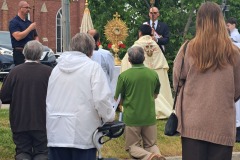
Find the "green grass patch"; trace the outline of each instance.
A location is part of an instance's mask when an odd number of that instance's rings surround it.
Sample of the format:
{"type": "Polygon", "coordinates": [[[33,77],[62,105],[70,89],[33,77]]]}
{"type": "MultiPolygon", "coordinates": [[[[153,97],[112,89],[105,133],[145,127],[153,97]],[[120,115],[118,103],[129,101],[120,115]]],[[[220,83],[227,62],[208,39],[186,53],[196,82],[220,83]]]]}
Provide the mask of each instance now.
{"type": "MultiPolygon", "coordinates": [[[[7,109],[1,109],[0,112],[0,160],[10,160],[14,159],[15,150],[15,146],[12,140],[12,136],[9,124],[9,110],[7,109]]],[[[171,137],[165,136],[163,132],[166,121],[167,120],[159,120],[157,121],[158,133],[158,141],[157,143],[160,149],[161,153],[165,156],[181,156],[181,146],[180,137],[178,136],[171,137]]],[[[105,158],[113,158],[128,159],[129,157],[128,153],[125,150],[124,137],[122,136],[120,137],[112,140],[103,145],[102,152],[102,156],[105,158]]],[[[240,143],[235,143],[234,150],[234,152],[240,152],[240,143]]]]}

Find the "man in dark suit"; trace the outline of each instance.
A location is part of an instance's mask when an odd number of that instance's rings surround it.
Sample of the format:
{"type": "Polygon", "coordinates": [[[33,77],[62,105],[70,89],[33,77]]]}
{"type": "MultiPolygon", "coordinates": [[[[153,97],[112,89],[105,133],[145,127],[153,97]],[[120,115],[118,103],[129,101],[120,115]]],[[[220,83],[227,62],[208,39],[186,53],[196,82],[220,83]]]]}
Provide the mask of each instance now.
{"type": "Polygon", "coordinates": [[[167,24],[158,20],[158,18],[160,15],[159,11],[157,7],[151,7],[149,11],[149,16],[150,20],[148,22],[144,22],[150,25],[153,29],[154,37],[153,35],[153,40],[155,40],[161,49],[164,54],[165,52],[165,46],[169,41],[169,29],[167,24]]]}

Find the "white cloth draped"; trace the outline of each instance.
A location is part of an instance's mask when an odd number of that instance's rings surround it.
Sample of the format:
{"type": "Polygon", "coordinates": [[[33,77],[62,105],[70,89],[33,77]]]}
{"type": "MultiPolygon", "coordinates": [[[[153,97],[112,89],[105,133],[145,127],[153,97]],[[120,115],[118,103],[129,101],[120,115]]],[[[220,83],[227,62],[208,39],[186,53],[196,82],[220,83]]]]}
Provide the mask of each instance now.
{"type": "Polygon", "coordinates": [[[87,33],[87,31],[94,28],[93,25],[90,13],[90,10],[87,8],[85,8],[83,16],[81,25],[80,29],[80,33],[87,33]]]}

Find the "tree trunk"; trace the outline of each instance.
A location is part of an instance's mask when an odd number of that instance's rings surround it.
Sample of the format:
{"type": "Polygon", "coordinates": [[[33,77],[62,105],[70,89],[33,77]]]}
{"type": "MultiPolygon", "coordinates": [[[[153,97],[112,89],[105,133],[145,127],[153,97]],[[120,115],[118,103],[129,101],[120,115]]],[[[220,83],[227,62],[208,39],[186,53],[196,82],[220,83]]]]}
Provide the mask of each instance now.
{"type": "Polygon", "coordinates": [[[186,38],[186,36],[190,26],[192,22],[193,13],[195,9],[194,7],[189,13],[188,19],[184,29],[183,35],[184,41],[186,38]]]}

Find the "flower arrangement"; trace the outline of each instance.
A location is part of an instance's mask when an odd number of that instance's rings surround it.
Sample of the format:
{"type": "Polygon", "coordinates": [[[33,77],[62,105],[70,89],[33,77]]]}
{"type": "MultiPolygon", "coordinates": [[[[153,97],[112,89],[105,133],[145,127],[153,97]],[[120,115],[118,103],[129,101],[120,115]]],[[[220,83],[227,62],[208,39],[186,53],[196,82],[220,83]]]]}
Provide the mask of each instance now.
{"type": "Polygon", "coordinates": [[[103,47],[100,41],[98,41],[97,44],[98,47],[102,49],[103,47]]]}
{"type": "Polygon", "coordinates": [[[114,44],[109,43],[108,46],[108,48],[112,50],[114,53],[117,53],[121,50],[119,49],[123,49],[126,48],[125,43],[124,45],[122,41],[119,41],[117,45],[117,46],[114,44]]]}

